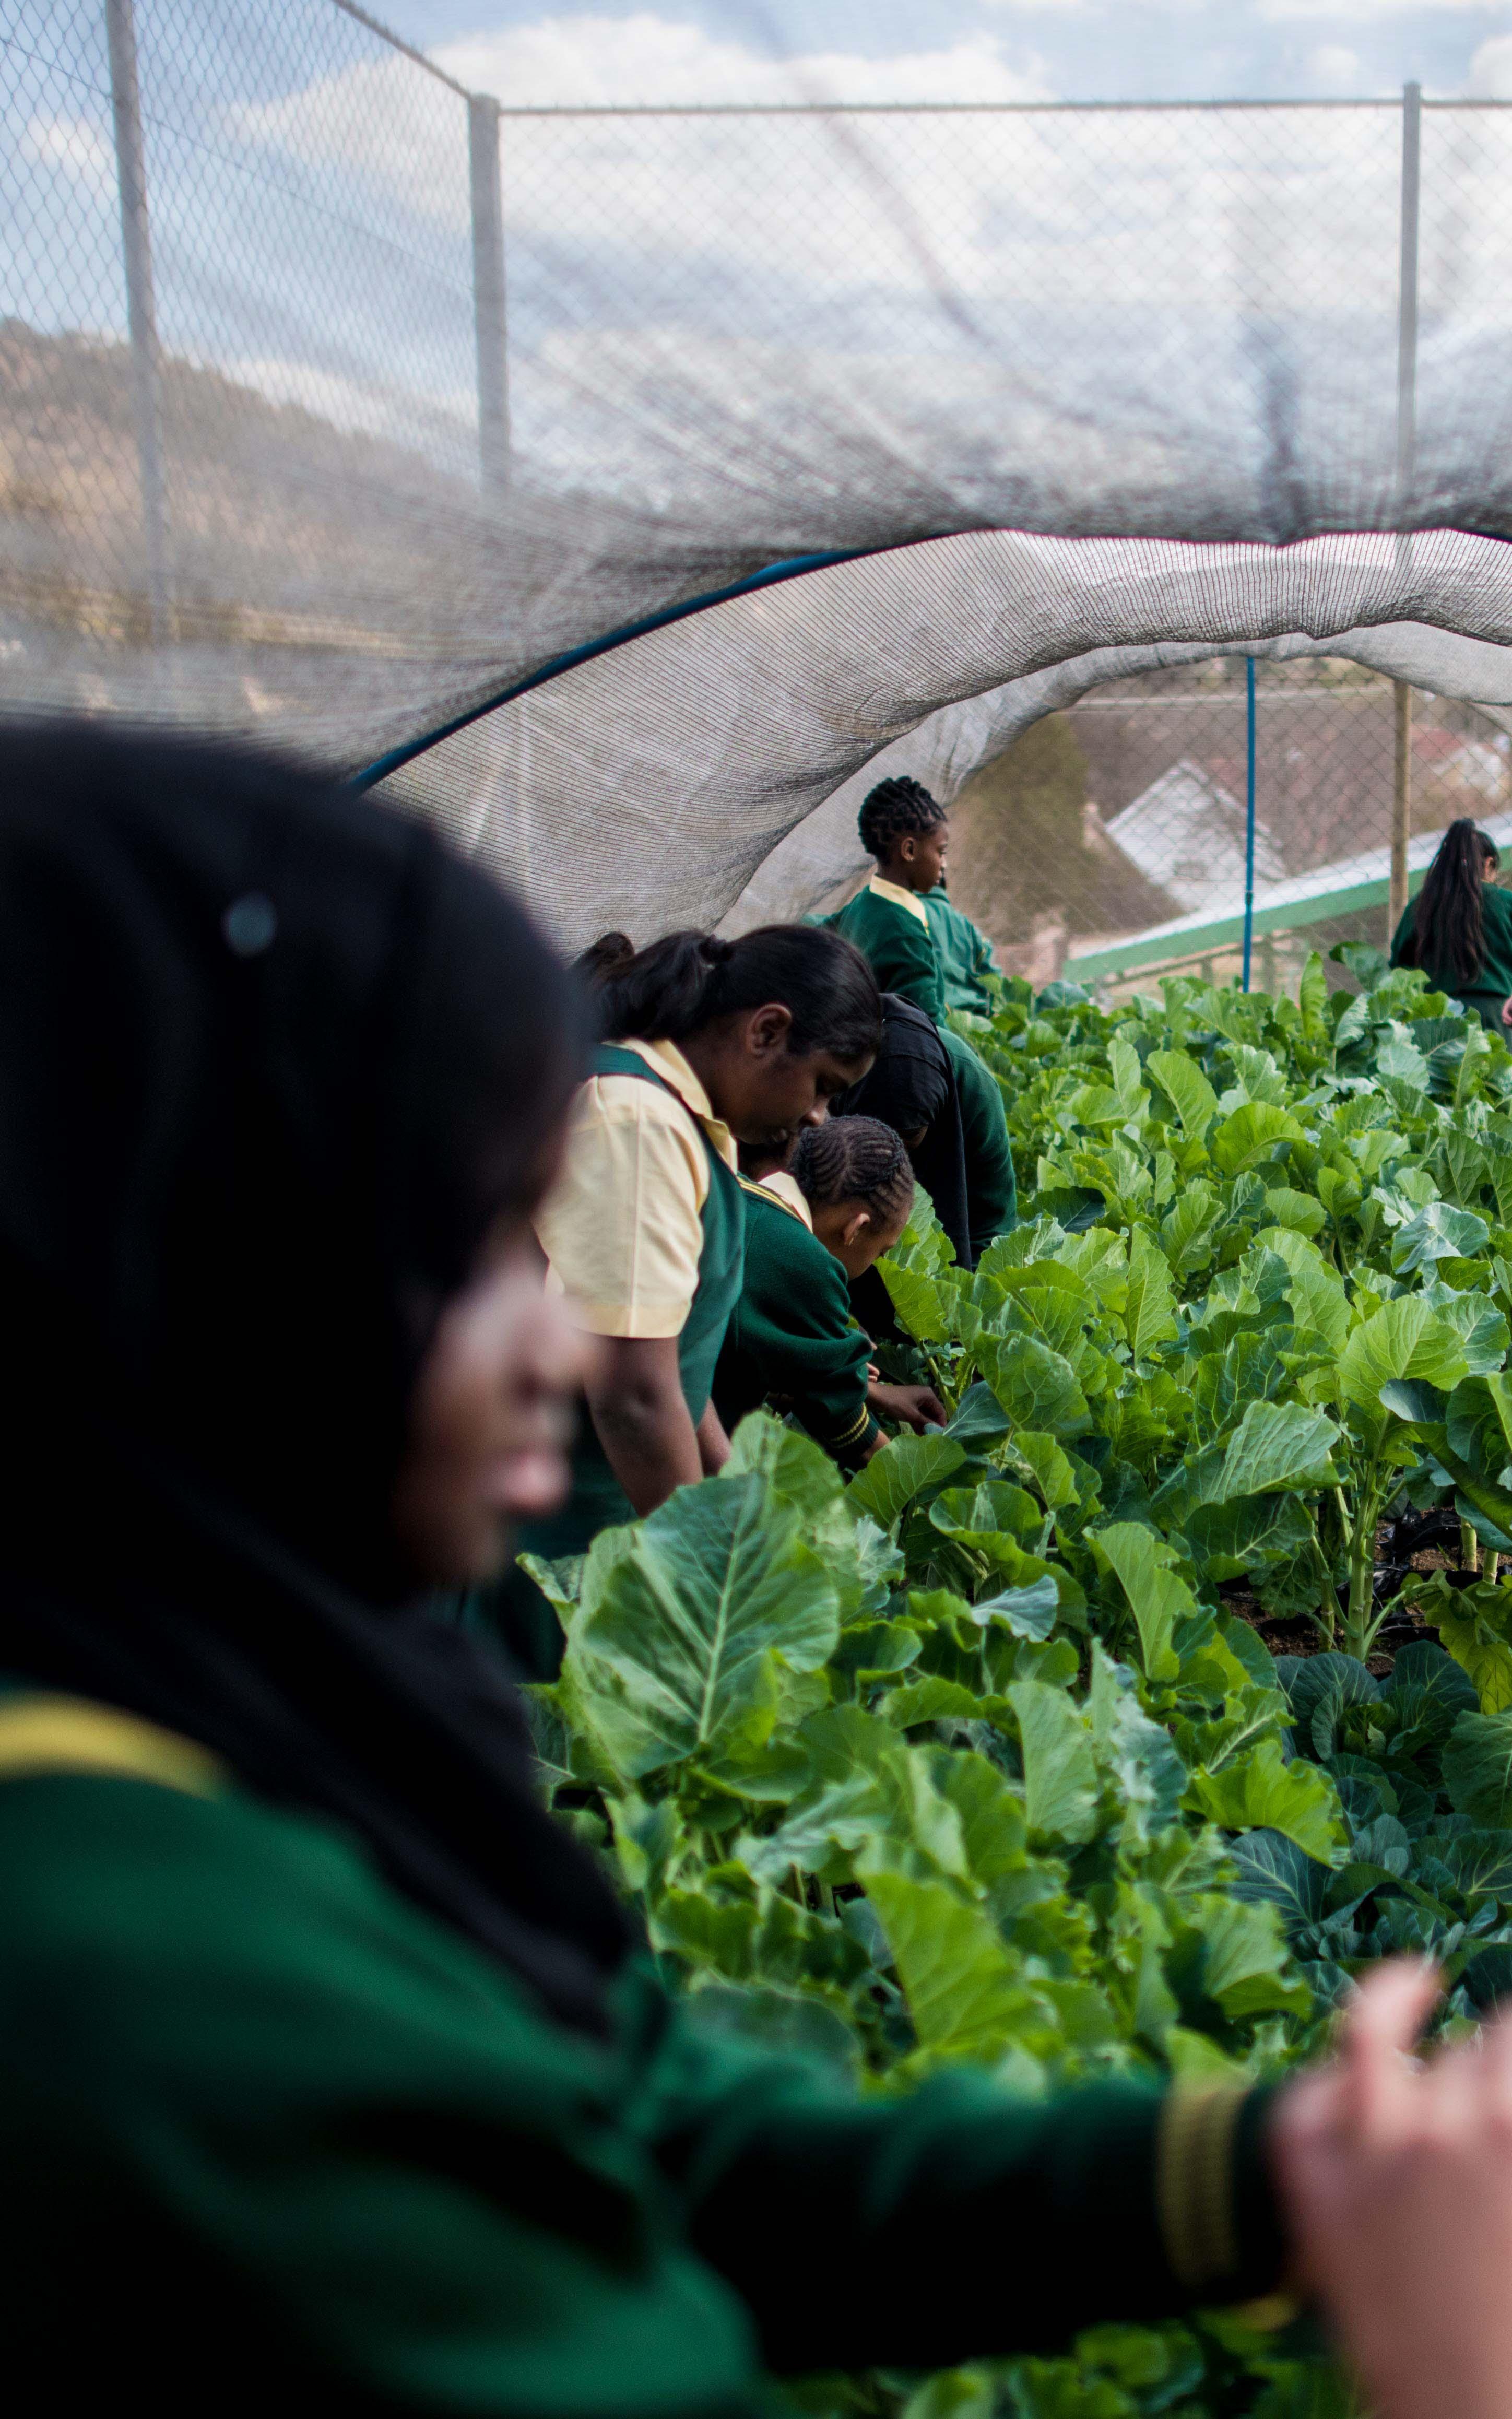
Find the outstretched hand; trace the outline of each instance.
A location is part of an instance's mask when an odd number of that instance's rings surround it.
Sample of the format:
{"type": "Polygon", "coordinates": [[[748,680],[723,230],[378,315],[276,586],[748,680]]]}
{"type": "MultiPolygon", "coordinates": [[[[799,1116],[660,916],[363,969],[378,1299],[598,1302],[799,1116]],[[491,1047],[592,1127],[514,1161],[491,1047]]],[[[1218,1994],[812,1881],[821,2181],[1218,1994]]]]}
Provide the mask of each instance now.
{"type": "Polygon", "coordinates": [[[1297,2256],[1296,2285],[1320,2302],[1379,2419],[1512,2419],[1512,2018],[1493,2022],[1473,2042],[1416,2060],[1413,2050],[1440,1991],[1437,1974],[1423,1963],[1392,1962],[1363,1982],[1348,2011],[1335,2060],[1285,2087],[1271,2112],[1272,2152],[1297,2256]]]}
{"type": "Polygon", "coordinates": [[[921,1434],[927,1427],[944,1427],[948,1415],[937,1394],[927,1386],[909,1384],[891,1384],[873,1379],[868,1386],[868,1404],[873,1414],[921,1434]]]}

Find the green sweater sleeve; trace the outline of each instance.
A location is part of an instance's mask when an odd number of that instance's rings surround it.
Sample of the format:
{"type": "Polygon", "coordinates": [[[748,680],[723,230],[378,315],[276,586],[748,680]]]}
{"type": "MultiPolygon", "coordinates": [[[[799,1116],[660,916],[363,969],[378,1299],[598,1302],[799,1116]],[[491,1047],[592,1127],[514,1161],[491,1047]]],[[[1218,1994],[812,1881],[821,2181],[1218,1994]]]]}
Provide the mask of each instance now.
{"type": "Polygon", "coordinates": [[[835,918],[836,928],[866,954],[881,989],[897,994],[923,1009],[939,1025],[946,1016],[944,984],[938,953],[926,913],[917,914],[866,887],[835,918]]]}
{"type": "Polygon", "coordinates": [[[838,1461],[855,1462],[867,1451],[878,1431],[866,1402],[871,1343],[851,1318],[848,1283],[840,1264],[794,1214],[748,1191],[744,1284],[716,1379],[716,1404],[739,1413],[774,1395],[838,1461]]]}
{"type": "Polygon", "coordinates": [[[691,2242],[753,2311],[768,2365],[784,2374],[886,2364],[922,2368],[1059,2347],[1090,2323],[1158,2319],[1193,2305],[1257,2298],[1276,2288],[1283,2247],[1259,2140],[1267,2095],[1240,2089],[1189,2094],[1180,2105],[1156,2085],[1109,2081],[1037,2103],[1016,2101],[975,2070],[940,2073],[901,2102],[850,2102],[800,2068],[702,2049],[674,2026],[645,2107],[655,2123],[658,2159],[681,2191],[691,2242]]]}

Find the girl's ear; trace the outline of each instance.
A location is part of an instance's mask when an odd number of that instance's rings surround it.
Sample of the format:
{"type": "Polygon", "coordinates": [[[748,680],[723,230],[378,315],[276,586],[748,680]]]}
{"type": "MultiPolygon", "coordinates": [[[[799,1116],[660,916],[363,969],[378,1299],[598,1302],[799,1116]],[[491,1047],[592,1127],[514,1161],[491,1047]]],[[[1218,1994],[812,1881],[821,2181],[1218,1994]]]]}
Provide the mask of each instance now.
{"type": "Polygon", "coordinates": [[[871,1213],[861,1209],[847,1223],[842,1233],[842,1241],[847,1248],[858,1240],[872,1225],[871,1213]]]}

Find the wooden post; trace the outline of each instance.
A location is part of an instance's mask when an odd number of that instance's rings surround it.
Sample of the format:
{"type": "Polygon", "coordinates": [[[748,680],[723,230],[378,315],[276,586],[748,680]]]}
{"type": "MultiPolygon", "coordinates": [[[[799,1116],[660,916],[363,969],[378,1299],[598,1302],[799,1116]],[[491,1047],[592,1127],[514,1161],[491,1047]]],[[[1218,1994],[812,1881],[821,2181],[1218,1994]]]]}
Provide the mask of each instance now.
{"type": "Polygon", "coordinates": [[[1387,943],[1388,948],[1408,901],[1408,849],[1411,828],[1411,763],[1412,691],[1409,682],[1394,682],[1395,732],[1394,781],[1387,943]]]}

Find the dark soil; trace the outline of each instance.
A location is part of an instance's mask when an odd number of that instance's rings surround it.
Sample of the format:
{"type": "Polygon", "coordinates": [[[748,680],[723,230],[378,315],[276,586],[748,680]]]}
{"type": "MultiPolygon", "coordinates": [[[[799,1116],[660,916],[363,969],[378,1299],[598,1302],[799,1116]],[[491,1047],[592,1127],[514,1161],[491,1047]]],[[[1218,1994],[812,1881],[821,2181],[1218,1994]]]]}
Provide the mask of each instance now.
{"type": "MultiPolygon", "coordinates": [[[[1422,1514],[1410,1510],[1395,1520],[1382,1523],[1377,1533],[1374,1587],[1376,1608],[1393,1599],[1412,1574],[1443,1573],[1452,1586],[1471,1586],[1480,1574],[1459,1565],[1460,1537],[1458,1517],[1449,1509],[1437,1508],[1422,1514]]],[[[1243,1579],[1220,1588],[1226,1609],[1255,1629],[1273,1656],[1306,1657],[1327,1651],[1327,1643],[1309,1615],[1280,1618],[1266,1613],[1243,1579]]],[[[1436,1635],[1410,1608],[1399,1607],[1390,1614],[1378,1633],[1366,1668],[1377,1677],[1389,1676],[1397,1650],[1413,1641],[1436,1635]]]]}

